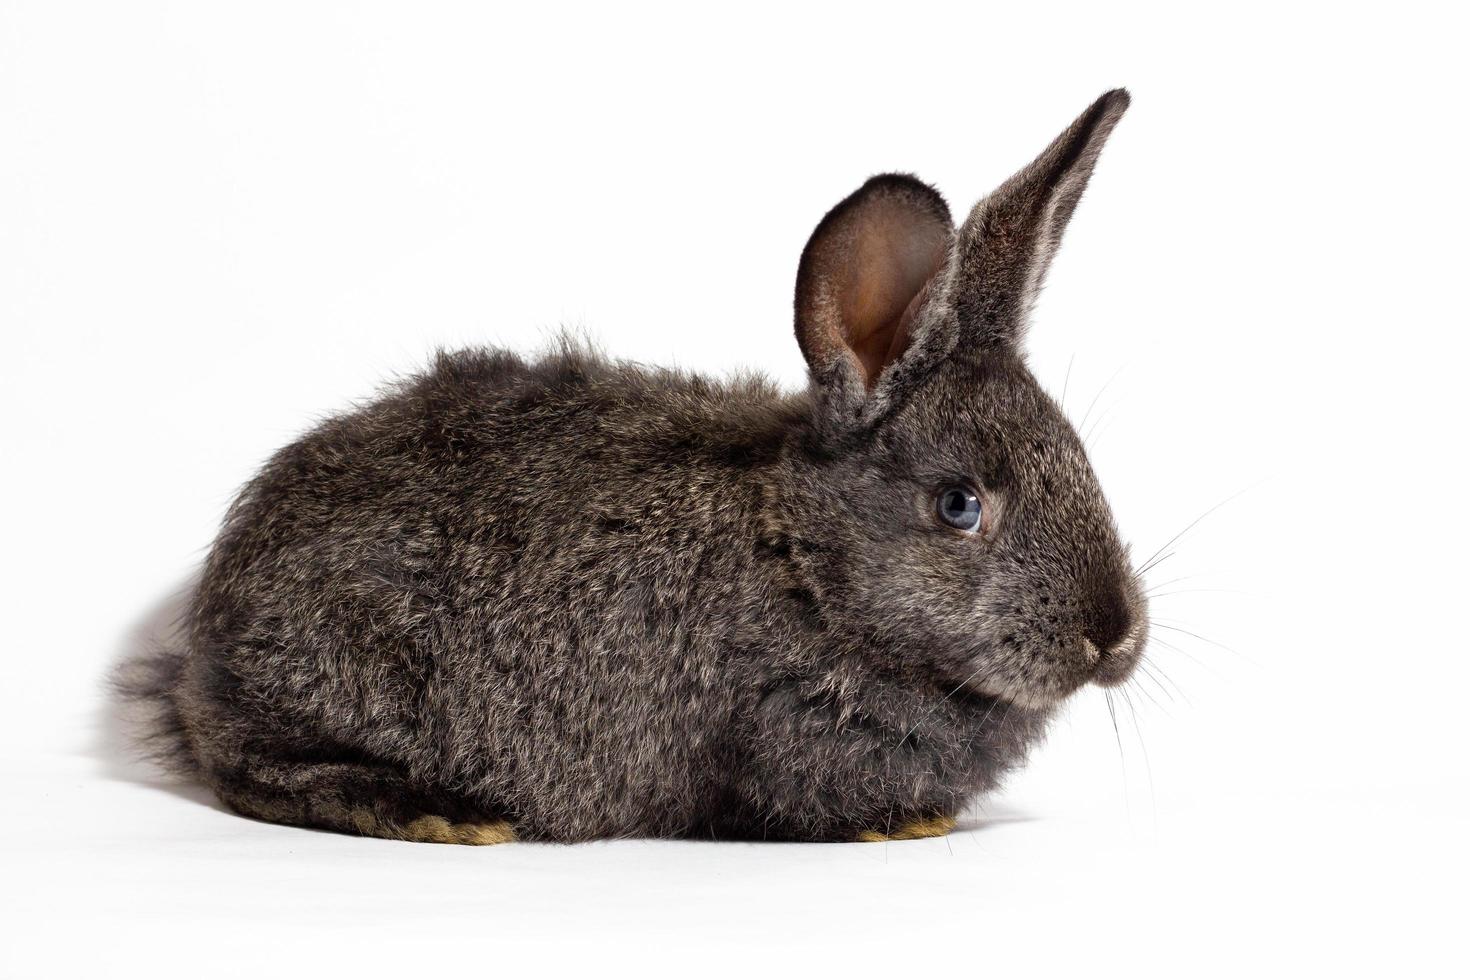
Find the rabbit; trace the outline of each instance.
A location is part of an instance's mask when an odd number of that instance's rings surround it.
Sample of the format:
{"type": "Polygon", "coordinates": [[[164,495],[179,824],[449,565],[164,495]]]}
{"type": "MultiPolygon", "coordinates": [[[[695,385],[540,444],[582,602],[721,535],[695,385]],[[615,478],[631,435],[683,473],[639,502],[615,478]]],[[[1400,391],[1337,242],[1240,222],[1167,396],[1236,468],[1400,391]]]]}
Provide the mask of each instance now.
{"type": "Polygon", "coordinates": [[[821,219],[799,259],[794,333],[810,370],[807,389],[793,394],[753,375],[723,380],[611,361],[569,339],[531,360],[494,348],[439,354],[429,369],[281,449],[233,502],[203,568],[176,646],[137,668],[128,689],[157,707],[156,736],[233,811],[260,820],[398,840],[469,844],[643,837],[848,842],[936,837],[953,828],[956,814],[1021,763],[1062,701],[1085,684],[1118,685],[1131,674],[1147,642],[1146,599],[1078,436],[1026,367],[1021,345],[1030,307],[1107,138],[1130,103],[1123,89],[1099,98],[1030,164],[977,204],[957,229],[941,194],[910,175],[872,177],[821,219]]]}

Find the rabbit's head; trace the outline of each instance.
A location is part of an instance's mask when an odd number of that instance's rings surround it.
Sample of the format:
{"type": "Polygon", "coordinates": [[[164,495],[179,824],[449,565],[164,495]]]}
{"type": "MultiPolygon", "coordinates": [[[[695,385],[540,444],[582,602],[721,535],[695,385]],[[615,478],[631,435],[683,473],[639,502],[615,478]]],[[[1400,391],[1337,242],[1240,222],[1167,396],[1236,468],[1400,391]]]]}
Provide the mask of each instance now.
{"type": "Polygon", "coordinates": [[[957,230],[939,193],[909,176],[875,176],[823,218],[803,253],[797,282],[795,330],[810,367],[816,423],[804,463],[792,476],[803,510],[798,537],[811,586],[828,615],[884,642],[956,683],[1024,707],[1048,708],[1089,680],[1109,686],[1129,677],[1146,641],[1146,602],[1077,433],[1028,371],[1020,347],[1029,308],[1107,137],[1129,104],[1121,89],[1099,99],[1034,161],[977,204],[957,230]]]}

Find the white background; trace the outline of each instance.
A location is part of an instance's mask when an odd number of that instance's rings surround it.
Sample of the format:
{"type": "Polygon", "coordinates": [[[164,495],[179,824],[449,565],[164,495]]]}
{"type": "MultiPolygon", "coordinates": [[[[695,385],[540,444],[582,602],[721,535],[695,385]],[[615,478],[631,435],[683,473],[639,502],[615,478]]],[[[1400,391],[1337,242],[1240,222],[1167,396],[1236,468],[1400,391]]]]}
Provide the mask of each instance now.
{"type": "Polygon", "coordinates": [[[1465,30],[1445,6],[1020,4],[677,7],[292,4],[41,3],[0,5],[0,512],[3,516],[0,861],[3,976],[546,975],[570,968],[678,973],[981,975],[1342,975],[1358,969],[1463,976],[1467,861],[1465,563],[1465,30]],[[1153,574],[1158,641],[1114,728],[1100,691],[1083,691],[1030,767],[946,839],[879,845],[656,843],[451,848],[357,839],[249,822],[131,762],[100,689],[108,665],[158,636],[234,492],[268,454],[311,423],[421,365],[434,346],[490,342],[532,351],[561,324],[585,329],[617,355],[720,373],[745,365],[799,387],[804,369],[789,329],[796,257],[822,212],[872,173],[899,168],[938,184],[959,213],[1036,153],[1101,91],[1122,84],[1134,93],[1057,260],[1031,334],[1032,367],[1084,430],[1124,531],[1142,558],[1220,502],[1153,574]]]}

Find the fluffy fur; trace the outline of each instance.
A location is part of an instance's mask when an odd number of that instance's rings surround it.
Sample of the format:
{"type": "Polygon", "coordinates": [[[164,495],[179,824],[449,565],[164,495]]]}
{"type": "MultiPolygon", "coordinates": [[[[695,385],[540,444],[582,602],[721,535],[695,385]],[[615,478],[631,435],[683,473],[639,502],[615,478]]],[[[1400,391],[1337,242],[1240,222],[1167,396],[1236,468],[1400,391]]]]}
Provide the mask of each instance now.
{"type": "Polygon", "coordinates": [[[797,335],[813,369],[810,390],[791,396],[756,378],[724,382],[612,362],[571,344],[533,361],[493,349],[441,354],[430,369],[359,410],[327,422],[274,456],[232,506],[193,596],[181,649],[154,662],[134,691],[155,700],[177,753],[232,809],[261,819],[390,837],[464,843],[682,835],[832,841],[942,834],[954,813],[1020,761],[1058,702],[1089,679],[1109,684],[1127,676],[1143,644],[1143,601],[1078,438],[1025,368],[1018,346],[1027,308],[1126,94],[1103,97],[1033,164],[980,204],[956,233],[940,195],[908,176],[877,177],[836,209],[814,232],[797,279],[797,335]],[[936,519],[935,496],[956,483],[976,488],[987,514],[981,532],[967,535],[936,519]]]}

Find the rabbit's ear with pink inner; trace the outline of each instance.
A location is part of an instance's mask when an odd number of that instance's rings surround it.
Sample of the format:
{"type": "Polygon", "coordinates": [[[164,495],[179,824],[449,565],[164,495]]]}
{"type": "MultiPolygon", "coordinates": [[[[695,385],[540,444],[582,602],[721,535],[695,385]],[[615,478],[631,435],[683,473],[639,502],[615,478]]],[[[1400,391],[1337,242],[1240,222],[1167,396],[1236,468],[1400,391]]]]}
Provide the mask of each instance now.
{"type": "Polygon", "coordinates": [[[913,340],[915,318],[926,302],[930,283],[948,262],[954,233],[947,205],[935,189],[907,175],[887,174],[873,177],[827,214],[813,233],[803,253],[797,276],[795,323],[797,338],[815,383],[842,412],[858,413],[888,368],[901,358],[913,340]]]}
{"type": "Polygon", "coordinates": [[[827,214],[812,235],[801,258],[796,289],[796,334],[822,404],[819,411],[829,434],[847,432],[867,426],[901,403],[955,351],[980,356],[987,349],[1018,347],[1029,313],[1066,226],[1083,193],[1105,141],[1129,105],[1128,93],[1120,88],[1100,97],[1032,162],[975,205],[957,234],[942,196],[911,176],[891,174],[874,177],[827,214]]]}

